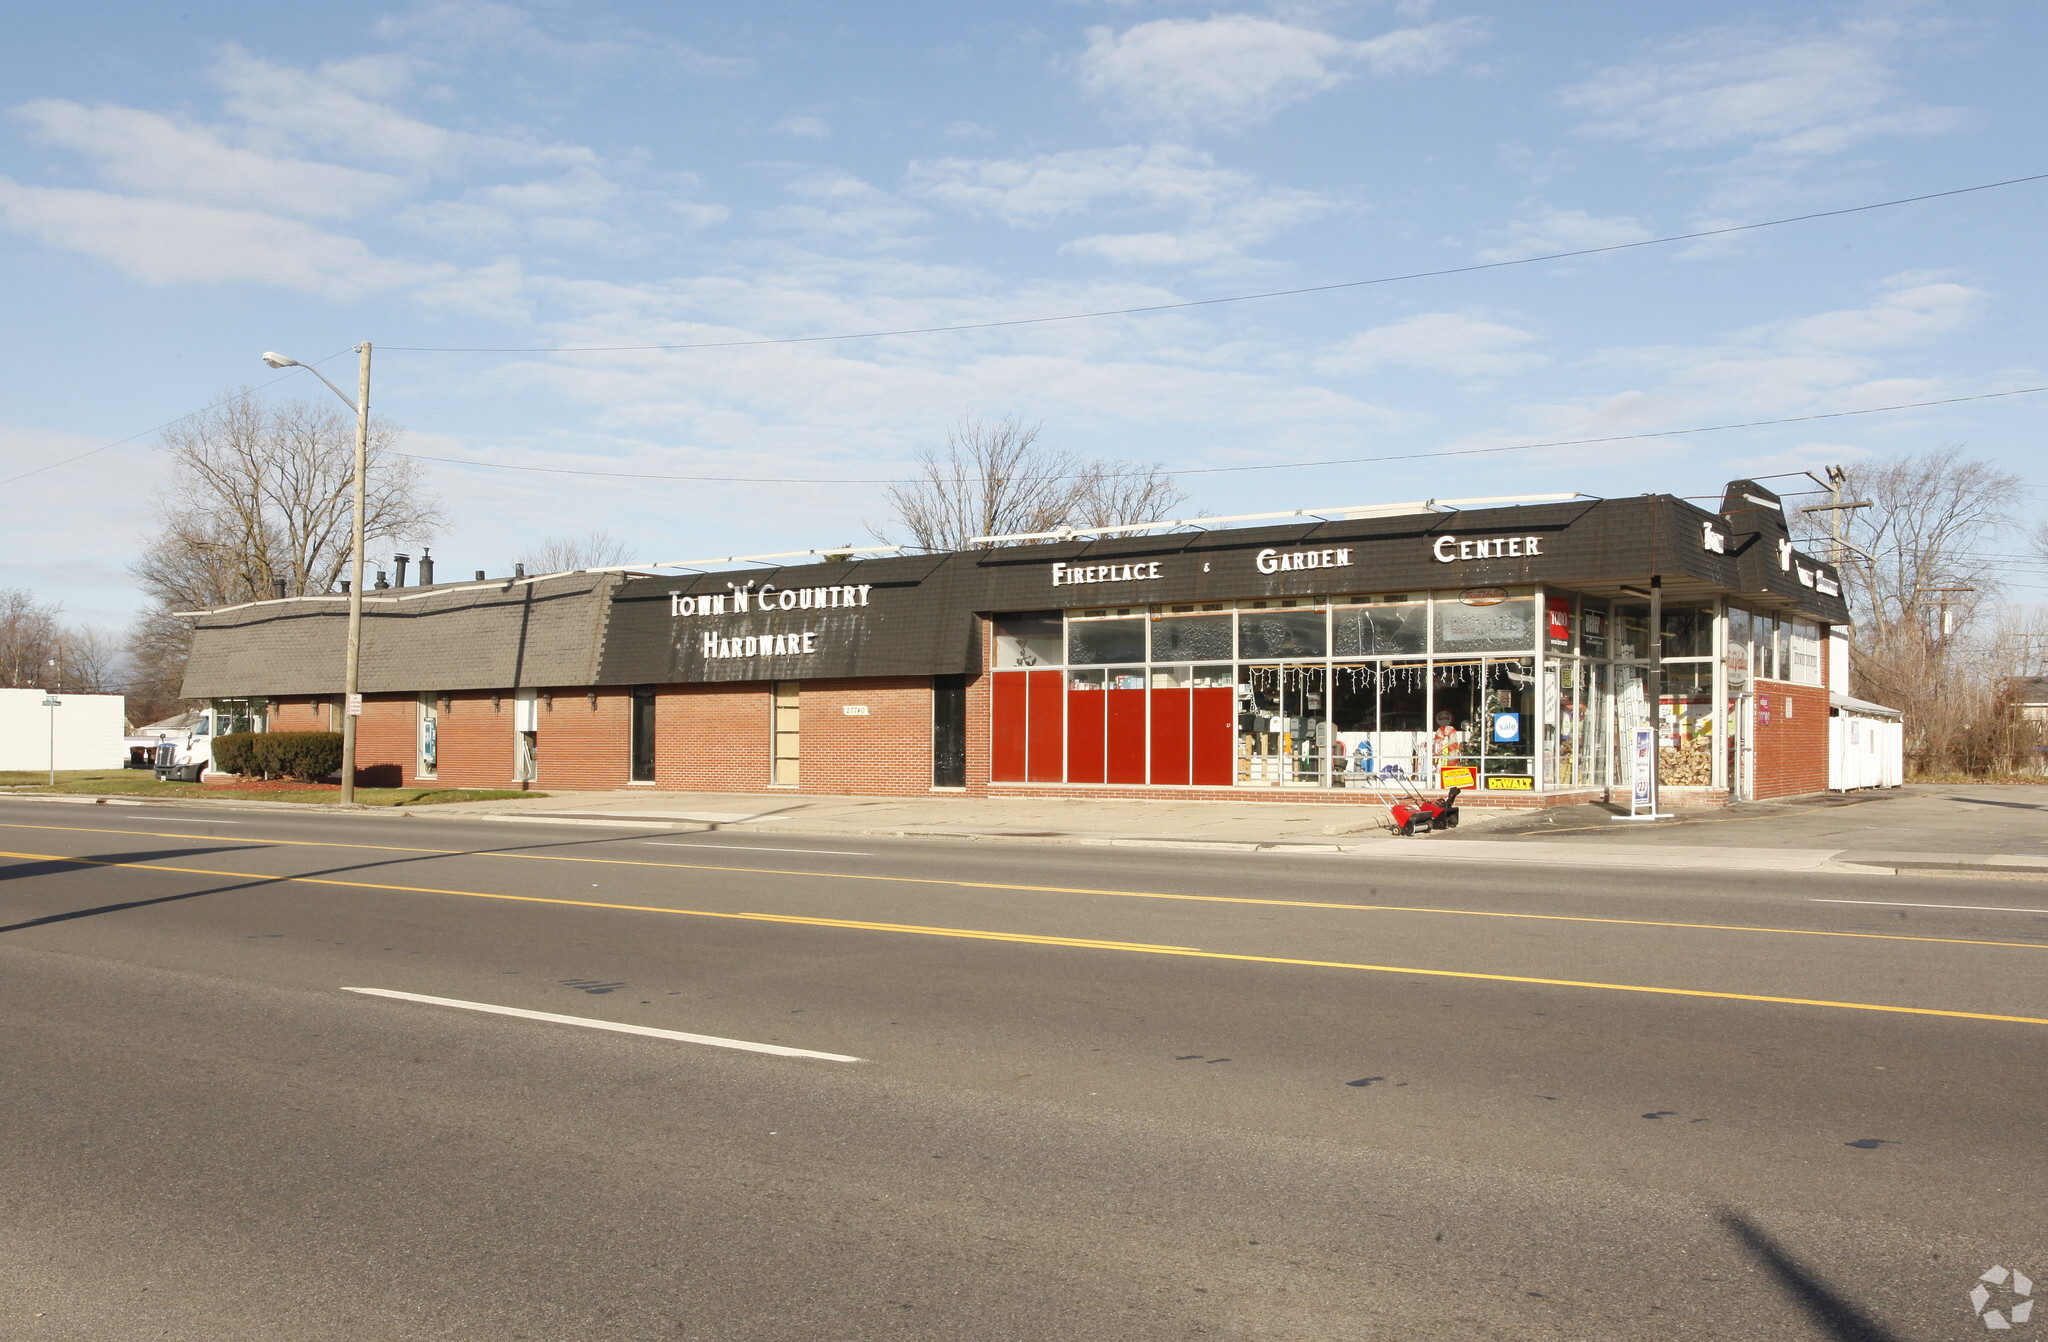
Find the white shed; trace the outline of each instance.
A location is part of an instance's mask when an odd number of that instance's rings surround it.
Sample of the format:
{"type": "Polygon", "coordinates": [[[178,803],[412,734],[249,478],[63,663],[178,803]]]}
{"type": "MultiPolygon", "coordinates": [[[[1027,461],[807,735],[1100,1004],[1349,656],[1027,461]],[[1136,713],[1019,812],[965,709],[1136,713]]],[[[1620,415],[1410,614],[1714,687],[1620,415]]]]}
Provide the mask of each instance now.
{"type": "Polygon", "coordinates": [[[1903,782],[1903,720],[1901,711],[1841,694],[1830,693],[1828,789],[1832,791],[1898,787],[1903,782]]]}
{"type": "Polygon", "coordinates": [[[0,689],[0,770],[45,770],[51,767],[53,745],[56,770],[120,769],[125,756],[125,701],[121,695],[51,694],[39,689],[0,689]],[[59,699],[60,707],[45,707],[45,699],[59,699]]]}

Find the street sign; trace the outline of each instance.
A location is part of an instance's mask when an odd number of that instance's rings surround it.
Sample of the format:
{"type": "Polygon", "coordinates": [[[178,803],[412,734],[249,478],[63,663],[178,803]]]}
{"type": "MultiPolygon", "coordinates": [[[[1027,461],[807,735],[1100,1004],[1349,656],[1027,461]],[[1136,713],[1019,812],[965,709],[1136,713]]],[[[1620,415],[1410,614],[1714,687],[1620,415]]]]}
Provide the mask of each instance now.
{"type": "Polygon", "coordinates": [[[347,716],[361,717],[363,710],[363,699],[360,693],[347,695],[347,716]]]}
{"type": "Polygon", "coordinates": [[[61,706],[61,700],[55,697],[46,697],[42,702],[42,706],[50,708],[55,708],[61,706]]]}

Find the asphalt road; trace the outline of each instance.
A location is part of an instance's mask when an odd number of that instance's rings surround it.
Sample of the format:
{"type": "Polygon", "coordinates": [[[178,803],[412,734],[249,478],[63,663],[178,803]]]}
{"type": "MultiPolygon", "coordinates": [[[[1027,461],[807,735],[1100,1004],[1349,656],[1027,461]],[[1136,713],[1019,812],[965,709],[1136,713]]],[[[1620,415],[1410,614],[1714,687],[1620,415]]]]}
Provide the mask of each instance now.
{"type": "MultiPolygon", "coordinates": [[[[0,801],[0,1339],[120,1339],[1961,1338],[1985,1333],[1968,1293],[1994,1264],[2048,1281],[2048,882],[2015,878],[1655,873],[1460,862],[1453,873],[1331,857],[792,836],[0,801]],[[638,1035],[474,1009],[479,1005],[650,1028],[638,1035]]],[[[2020,1303],[2009,1277],[1986,1307],[2020,1303]]]]}

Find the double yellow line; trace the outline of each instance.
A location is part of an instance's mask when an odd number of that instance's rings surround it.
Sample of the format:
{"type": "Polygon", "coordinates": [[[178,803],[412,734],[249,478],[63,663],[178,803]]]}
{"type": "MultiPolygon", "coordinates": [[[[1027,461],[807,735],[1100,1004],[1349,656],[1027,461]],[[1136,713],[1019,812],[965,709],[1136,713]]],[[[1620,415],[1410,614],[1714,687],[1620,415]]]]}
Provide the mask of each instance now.
{"type": "MultiPolygon", "coordinates": [[[[2048,1026],[2048,1018],[1718,991],[1220,952],[1191,947],[779,914],[714,911],[312,877],[198,869],[157,863],[123,862],[34,853],[0,852],[0,858],[276,883],[451,896],[570,907],[1016,943],[1248,963],[1723,1000],[2048,1026]]],[[[1060,890],[1056,887],[1003,886],[992,883],[926,880],[921,883],[1027,890],[1060,890]]],[[[761,872],[754,868],[702,867],[696,870],[761,872]]],[[[1310,907],[1355,908],[1372,906],[1306,905],[1310,907]]],[[[789,872],[772,874],[816,876],[820,873],[789,872]]],[[[1074,891],[1078,893],[1118,894],[1132,892],[1074,891]]],[[[1291,903],[1287,901],[1245,900],[1260,903],[1291,903]]],[[[686,864],[631,864],[681,867],[686,864]]]]}

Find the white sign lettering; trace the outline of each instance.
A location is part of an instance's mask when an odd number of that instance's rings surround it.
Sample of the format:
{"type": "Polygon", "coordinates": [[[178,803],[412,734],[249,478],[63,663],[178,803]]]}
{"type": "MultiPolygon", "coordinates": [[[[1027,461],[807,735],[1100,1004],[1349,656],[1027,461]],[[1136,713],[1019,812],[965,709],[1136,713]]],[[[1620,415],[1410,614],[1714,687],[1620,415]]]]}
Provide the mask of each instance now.
{"type": "Polygon", "coordinates": [[[1527,536],[1462,539],[1448,534],[1436,538],[1432,548],[1435,560],[1446,563],[1506,557],[1537,557],[1541,555],[1541,536],[1527,536]]]}
{"type": "Polygon", "coordinates": [[[1080,566],[1057,562],[1052,565],[1052,586],[1130,581],[1155,580],[1162,578],[1159,562],[1080,566]]]}
{"type": "Polygon", "coordinates": [[[669,591],[672,618],[774,610],[803,610],[866,607],[873,586],[868,584],[778,590],[771,584],[762,584],[757,592],[752,581],[741,586],[727,584],[732,590],[725,594],[685,595],[676,590],[669,591]]]}
{"type": "Polygon", "coordinates": [[[816,653],[816,631],[797,632],[726,637],[713,632],[702,634],[702,656],[707,660],[714,659],[794,656],[816,653]]]}
{"type": "Polygon", "coordinates": [[[1725,554],[1725,535],[1715,529],[1711,523],[1702,523],[1703,533],[1703,549],[1708,552],[1725,554]]]}
{"type": "Polygon", "coordinates": [[[1283,554],[1271,548],[1260,551],[1256,557],[1256,565],[1260,573],[1269,574],[1277,572],[1345,566],[1351,566],[1351,549],[1345,548],[1299,551],[1293,551],[1283,554]]]}
{"type": "Polygon", "coordinates": [[[1778,544],[1778,554],[1781,571],[1790,571],[1792,567],[1793,544],[1788,540],[1780,540],[1778,544]]]}

